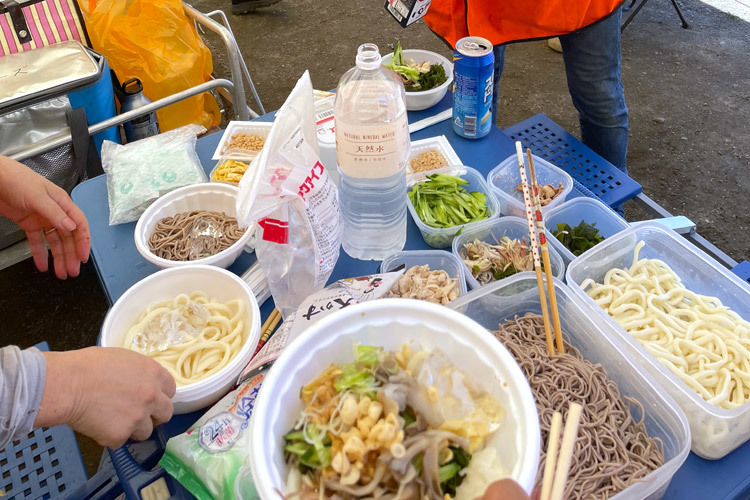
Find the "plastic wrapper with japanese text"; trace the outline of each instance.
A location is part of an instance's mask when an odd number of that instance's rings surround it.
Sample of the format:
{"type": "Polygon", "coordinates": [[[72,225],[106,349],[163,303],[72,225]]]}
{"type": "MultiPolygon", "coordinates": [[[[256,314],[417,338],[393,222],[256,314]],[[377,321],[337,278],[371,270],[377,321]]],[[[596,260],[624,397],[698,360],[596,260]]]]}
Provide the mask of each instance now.
{"type": "MultiPolygon", "coordinates": [[[[259,371],[252,377],[248,378],[216,404],[187,431],[172,438],[168,442],[160,464],[199,500],[211,500],[221,498],[233,498],[237,477],[243,467],[250,466],[246,461],[251,446],[248,428],[252,412],[265,375],[264,371],[259,371]]],[[[243,498],[252,498],[255,493],[253,485],[243,484],[243,498]]]]}
{"type": "Polygon", "coordinates": [[[281,354],[284,349],[307,328],[321,319],[343,308],[356,304],[385,297],[404,271],[397,271],[336,281],[324,289],[312,295],[303,301],[299,308],[286,319],[279,329],[263,347],[245,368],[239,378],[240,382],[266,370],[281,354]]]}
{"type": "Polygon", "coordinates": [[[319,158],[312,84],[308,72],[305,72],[278,113],[263,149],[253,163],[258,167],[247,172],[240,181],[237,202],[237,218],[241,228],[257,222],[262,227],[262,235],[256,243],[256,256],[267,278],[276,306],[286,319],[308,296],[324,287],[338,259],[341,239],[341,214],[338,203],[336,186],[330,179],[319,158]]]}

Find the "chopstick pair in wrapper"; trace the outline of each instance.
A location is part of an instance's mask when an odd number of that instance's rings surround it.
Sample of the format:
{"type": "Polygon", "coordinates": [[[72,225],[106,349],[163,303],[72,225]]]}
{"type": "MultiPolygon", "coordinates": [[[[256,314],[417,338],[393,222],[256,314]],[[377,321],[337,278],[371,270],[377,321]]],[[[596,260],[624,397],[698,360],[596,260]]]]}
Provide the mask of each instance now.
{"type": "Polygon", "coordinates": [[[523,155],[522,145],[520,141],[516,141],[516,149],[522,183],[527,220],[529,227],[529,234],[536,273],[546,337],[548,353],[552,357],[555,352],[553,344],[552,334],[543,283],[541,265],[537,240],[537,231],[542,250],[542,256],[550,302],[556,347],[558,352],[562,354],[564,350],[557,302],[555,292],[552,272],[546,240],[545,227],[542,217],[538,186],[534,169],[531,150],[527,149],[531,184],[527,178],[523,155]]]}

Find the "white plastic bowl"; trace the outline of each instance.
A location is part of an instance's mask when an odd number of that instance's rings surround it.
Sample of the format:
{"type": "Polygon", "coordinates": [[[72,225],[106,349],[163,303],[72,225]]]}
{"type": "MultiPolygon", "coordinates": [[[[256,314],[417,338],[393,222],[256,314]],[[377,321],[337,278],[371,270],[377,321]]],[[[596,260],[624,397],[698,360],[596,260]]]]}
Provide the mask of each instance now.
{"type": "Polygon", "coordinates": [[[145,309],[157,302],[173,298],[179,294],[201,291],[213,299],[224,302],[239,298],[244,302],[247,311],[246,326],[246,341],[239,353],[220,371],[198,382],[178,387],[172,400],[175,414],[189,413],[213,404],[221,398],[234,384],[241,371],[251,358],[260,337],[260,314],[257,302],[249,286],[234,273],[210,265],[193,265],[184,267],[161,270],[132,285],[115,303],[106,316],[101,331],[100,344],[105,347],[122,347],[125,335],[145,309]]]}
{"type": "Polygon", "coordinates": [[[260,497],[268,500],[280,498],[276,490],[284,492],[287,472],[282,449],[283,436],[294,424],[302,408],[299,392],[301,387],[311,381],[331,363],[352,362],[352,347],[355,342],[381,346],[388,350],[398,350],[405,343],[414,341],[424,348],[440,347],[454,363],[481,384],[501,403],[507,412],[505,419],[488,444],[496,448],[505,469],[528,493],[532,489],[537,471],[540,446],[540,431],[534,399],[523,373],[506,349],[482,326],[459,313],[439,305],[408,299],[383,299],[345,308],[321,320],[306,330],[285,349],[266,377],[253,413],[250,427],[252,446],[250,458],[253,477],[260,497]]]}
{"type": "Polygon", "coordinates": [[[229,267],[241,253],[252,236],[253,231],[248,229],[239,240],[226,249],[214,255],[201,259],[190,261],[174,261],[159,257],[150,251],[148,244],[148,240],[156,225],[162,218],[196,210],[205,210],[223,212],[232,217],[236,216],[236,200],[238,189],[234,186],[222,183],[201,183],[182,187],[162,196],[149,206],[137,222],[134,234],[135,245],[138,251],[145,259],[161,268],[180,267],[193,264],[208,264],[225,268],[229,267]]]}
{"type": "MultiPolygon", "coordinates": [[[[403,51],[404,61],[411,59],[418,63],[427,61],[431,64],[442,64],[446,74],[447,80],[439,86],[425,91],[406,92],[406,106],[408,111],[413,111],[426,109],[438,103],[445,95],[453,80],[453,64],[446,58],[436,53],[419,49],[405,49],[403,51]]],[[[392,64],[393,53],[388,53],[382,56],[382,64],[392,64]]]]}

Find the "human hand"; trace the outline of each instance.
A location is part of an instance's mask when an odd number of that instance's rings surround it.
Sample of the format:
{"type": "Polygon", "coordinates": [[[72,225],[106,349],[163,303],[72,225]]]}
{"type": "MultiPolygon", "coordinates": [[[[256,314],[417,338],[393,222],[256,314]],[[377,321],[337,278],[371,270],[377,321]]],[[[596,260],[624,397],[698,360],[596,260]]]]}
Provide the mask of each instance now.
{"type": "Polygon", "coordinates": [[[511,479],[503,479],[490,484],[487,488],[484,495],[479,500],[539,500],[539,491],[535,490],[530,498],[519,484],[511,479]]]}
{"type": "Polygon", "coordinates": [[[150,436],[155,425],[168,421],[173,413],[171,398],[177,389],[174,380],[164,368],[151,358],[130,350],[119,348],[92,347],[76,351],[43,353],[47,362],[45,384],[41,403],[34,427],[65,424],[97,441],[100,445],[114,448],[123,444],[127,439],[144,440],[150,436]]]}
{"type": "Polygon", "coordinates": [[[78,275],[80,270],[80,263],[88,260],[90,248],[90,235],[87,221],[83,213],[73,202],[64,190],[24,165],[9,158],[0,156],[0,214],[17,223],[25,231],[30,244],[35,264],[40,271],[45,272],[48,268],[48,256],[45,240],[49,245],[53,256],[55,273],[58,278],[64,279],[69,275],[74,277],[78,275]]]}

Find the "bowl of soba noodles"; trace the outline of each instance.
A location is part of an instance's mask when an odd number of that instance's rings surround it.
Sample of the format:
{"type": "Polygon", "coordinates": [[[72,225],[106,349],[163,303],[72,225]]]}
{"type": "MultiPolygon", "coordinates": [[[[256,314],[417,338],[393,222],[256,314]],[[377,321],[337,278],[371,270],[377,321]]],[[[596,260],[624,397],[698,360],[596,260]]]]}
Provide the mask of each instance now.
{"type": "Polygon", "coordinates": [[[187,186],[173,191],[161,197],[152,204],[138,220],[134,234],[136,248],[145,259],[161,268],[179,267],[189,264],[208,264],[226,268],[230,266],[242,252],[252,236],[252,230],[248,228],[240,228],[236,219],[235,202],[238,189],[233,185],[214,183],[202,183],[187,186]]]}

